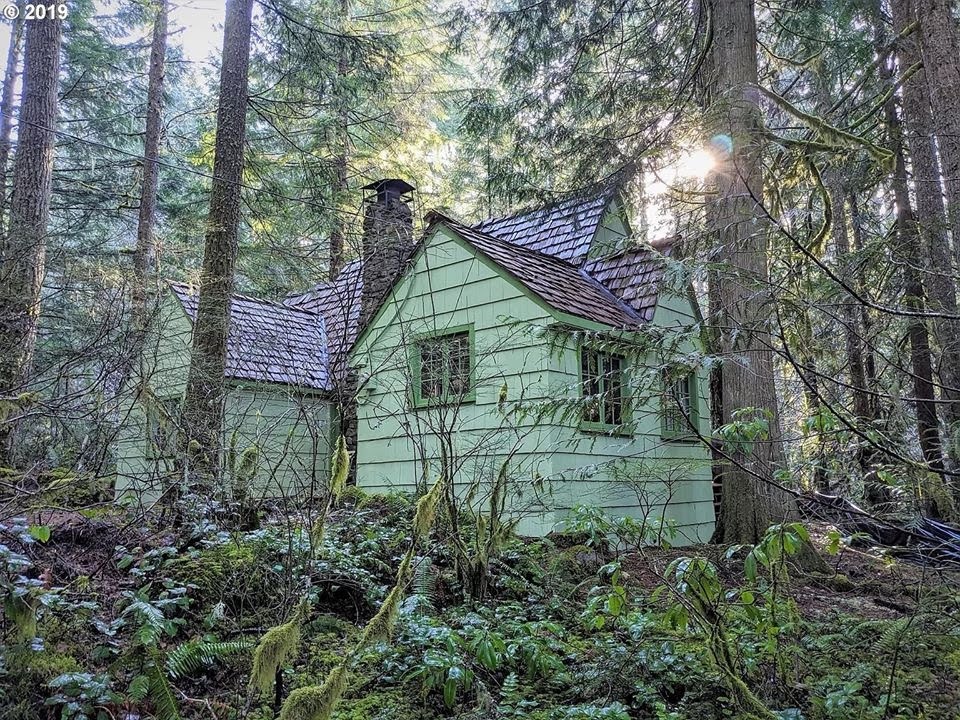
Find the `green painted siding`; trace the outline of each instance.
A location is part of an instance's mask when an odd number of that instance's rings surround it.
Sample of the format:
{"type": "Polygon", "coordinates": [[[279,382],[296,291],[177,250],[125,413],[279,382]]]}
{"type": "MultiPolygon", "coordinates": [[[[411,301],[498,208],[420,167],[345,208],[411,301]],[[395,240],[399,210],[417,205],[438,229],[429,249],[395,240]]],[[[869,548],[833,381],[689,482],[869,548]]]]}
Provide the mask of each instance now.
{"type": "Polygon", "coordinates": [[[528,477],[549,472],[549,452],[553,443],[552,428],[537,428],[532,420],[506,420],[497,408],[501,388],[506,384],[508,398],[545,397],[549,353],[540,339],[530,336],[531,326],[544,325],[550,318],[543,308],[526,297],[519,288],[504,280],[486,263],[449,236],[438,234],[418,257],[413,271],[405,275],[358,345],[352,360],[360,366],[362,384],[358,406],[358,484],[370,491],[413,490],[427,478],[437,477],[440,453],[438,436],[450,436],[460,467],[457,477],[461,488],[472,479],[492,477],[505,455],[512,454],[514,472],[528,477]],[[412,381],[408,357],[417,337],[470,326],[475,340],[473,373],[476,399],[460,404],[414,408],[410,392],[412,381]]]}
{"type": "MultiPolygon", "coordinates": [[[[325,482],[329,464],[330,404],[314,394],[286,386],[248,382],[228,381],[225,416],[224,448],[233,448],[236,458],[252,445],[258,448],[254,485],[259,495],[277,497],[308,492],[315,482],[325,482]]],[[[191,326],[177,299],[168,295],[162,303],[144,354],[145,371],[151,393],[159,400],[178,404],[184,395],[189,364],[191,326]]],[[[148,413],[144,402],[134,402],[131,395],[121,417],[121,427],[115,446],[117,475],[116,488],[118,496],[135,497],[149,501],[156,498],[163,477],[174,471],[172,461],[149,456],[147,436],[157,413],[148,413]]]]}
{"type": "Polygon", "coordinates": [[[619,198],[615,197],[610,203],[590,246],[589,257],[595,258],[621,250],[626,239],[630,234],[630,230],[625,218],[625,213],[622,202],[619,198]]]}
{"type": "MultiPolygon", "coordinates": [[[[358,409],[358,484],[369,491],[412,490],[438,475],[441,437],[449,437],[457,468],[455,483],[459,493],[476,480],[486,489],[507,456],[512,489],[522,494],[513,497],[512,508],[524,516],[518,531],[528,534],[546,534],[576,504],[599,505],[613,513],[673,519],[680,527],[682,541],[706,540],[714,524],[708,454],[702,446],[664,441],[660,436],[659,387],[648,392],[648,399],[634,408],[636,434],[629,439],[582,432],[577,419],[555,411],[538,423],[531,412],[563,398],[574,402],[579,396],[577,350],[554,348],[542,335],[543,328],[556,322],[555,316],[539,301],[443,227],[426,244],[358,344],[351,361],[360,368],[361,388],[358,409]],[[411,401],[412,374],[409,361],[412,344],[417,336],[470,325],[475,341],[475,401],[416,409],[411,401]],[[506,386],[507,410],[521,397],[530,416],[505,416],[498,404],[502,387],[506,386]]],[[[692,321],[691,304],[681,297],[666,297],[654,320],[666,326],[692,321]]],[[[703,433],[709,430],[705,416],[700,422],[703,433]]],[[[706,389],[704,377],[698,384],[701,395],[706,389]]],[[[641,362],[635,379],[645,376],[641,362]]],[[[706,397],[699,406],[706,415],[706,397]]]]}
{"type": "MultiPolygon", "coordinates": [[[[714,528],[714,517],[709,450],[700,443],[672,441],[662,436],[659,368],[666,358],[653,353],[644,358],[635,359],[630,374],[632,397],[632,436],[583,432],[572,426],[561,431],[560,448],[552,457],[554,477],[563,479],[554,486],[559,511],[577,504],[592,504],[602,507],[611,515],[627,515],[659,522],[671,519],[677,526],[678,536],[675,541],[700,542],[708,540],[714,528]]],[[[696,322],[686,295],[664,291],[652,322],[662,327],[682,328],[696,322]]],[[[564,350],[550,377],[555,395],[578,396],[579,364],[576,348],[571,347],[564,350]]],[[[701,370],[696,379],[700,434],[709,436],[708,377],[701,370]]],[[[675,349],[681,353],[694,351],[692,344],[684,343],[675,349]]]]}

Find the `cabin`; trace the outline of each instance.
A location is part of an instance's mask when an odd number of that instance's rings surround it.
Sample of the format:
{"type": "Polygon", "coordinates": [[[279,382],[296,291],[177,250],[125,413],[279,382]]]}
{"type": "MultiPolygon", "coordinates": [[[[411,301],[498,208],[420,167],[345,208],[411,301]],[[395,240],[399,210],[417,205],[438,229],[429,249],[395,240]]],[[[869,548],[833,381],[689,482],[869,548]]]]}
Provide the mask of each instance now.
{"type": "MultiPolygon", "coordinates": [[[[325,481],[331,445],[341,433],[353,451],[355,483],[369,492],[420,491],[443,475],[464,502],[481,504],[500,500],[522,535],[543,535],[559,527],[577,506],[597,506],[610,515],[634,517],[656,531],[669,526],[674,544],[706,541],[713,531],[714,517],[709,450],[704,440],[710,434],[707,383],[696,338],[701,318],[689,281],[671,269],[671,243],[636,244],[620,194],[610,191],[471,225],[437,212],[428,213],[415,239],[411,207],[413,187],[401,180],[384,180],[366,187],[362,256],[344,266],[336,278],[276,303],[238,295],[233,299],[228,352],[228,413],[224,441],[227,476],[247,452],[256,458],[256,486],[265,496],[303,494],[325,481]]],[[[130,490],[150,478],[170,440],[157,430],[163,417],[174,418],[183,393],[196,295],[188,286],[171,284],[161,319],[177,332],[157,331],[151,351],[147,410],[131,407],[132,422],[117,450],[118,475],[130,490]]]]}

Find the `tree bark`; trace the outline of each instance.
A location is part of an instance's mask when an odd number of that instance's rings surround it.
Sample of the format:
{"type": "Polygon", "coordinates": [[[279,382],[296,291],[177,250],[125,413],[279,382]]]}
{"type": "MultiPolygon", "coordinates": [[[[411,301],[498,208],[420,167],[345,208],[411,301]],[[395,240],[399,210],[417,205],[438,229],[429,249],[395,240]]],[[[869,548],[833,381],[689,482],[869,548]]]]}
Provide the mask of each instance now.
{"type": "MultiPolygon", "coordinates": [[[[905,307],[913,313],[924,313],[925,295],[922,275],[924,263],[918,224],[911,202],[904,152],[902,124],[897,111],[895,98],[891,95],[883,107],[887,129],[889,147],[894,156],[894,170],[891,180],[895,203],[895,246],[892,253],[899,258],[903,273],[905,307]]],[[[927,327],[922,317],[914,315],[908,318],[908,336],[910,347],[912,378],[919,444],[925,461],[932,471],[943,473],[943,461],[939,433],[938,416],[934,390],[932,361],[927,327]]],[[[880,63],[880,75],[885,85],[892,86],[892,74],[887,63],[880,63]]],[[[879,8],[877,18],[876,47],[881,54],[885,52],[880,26],[879,8]]],[[[935,516],[939,514],[935,504],[926,509],[935,516]]]]}
{"type": "Polygon", "coordinates": [[[346,79],[349,72],[349,40],[346,35],[349,18],[349,0],[341,0],[339,5],[340,17],[340,46],[337,67],[336,99],[337,105],[337,151],[333,159],[334,173],[332,186],[333,224],[329,239],[329,259],[328,274],[331,281],[335,280],[343,266],[347,231],[347,224],[342,208],[342,204],[348,188],[349,142],[349,104],[346,97],[347,87],[346,79]]]}
{"type": "Polygon", "coordinates": [[[3,237],[6,226],[5,218],[8,194],[7,189],[7,171],[11,146],[11,137],[13,122],[13,108],[16,82],[19,72],[20,54],[23,42],[23,12],[20,12],[11,27],[7,61],[0,98],[0,238],[3,237]]]}
{"type": "MultiPolygon", "coordinates": [[[[863,366],[865,378],[866,398],[868,405],[868,417],[875,421],[881,418],[883,409],[880,405],[876,358],[873,348],[874,336],[874,322],[869,309],[866,305],[860,304],[859,318],[862,335],[863,366]]],[[[852,232],[854,252],[859,253],[865,249],[866,243],[864,236],[864,218],[860,210],[860,206],[855,192],[850,192],[847,201],[850,217],[850,225],[852,232]]],[[[865,292],[866,284],[862,270],[856,275],[857,286],[861,292],[865,292]]]]}
{"type": "Polygon", "coordinates": [[[785,466],[774,382],[774,366],[770,332],[770,303],[767,261],[768,238],[760,205],[762,198],[761,116],[757,89],[756,27],[752,0],[710,0],[711,15],[714,25],[711,67],[713,87],[708,113],[719,154],[713,178],[716,195],[708,209],[724,269],[718,273],[720,347],[723,354],[721,391],[724,423],[755,420],[738,416],[738,411],[754,408],[769,428],[766,438],[752,444],[751,448],[736,449],[732,443],[724,449],[734,460],[724,471],[718,539],[724,542],[758,542],[773,517],[786,514],[790,501],[754,476],[771,479],[785,466]]]}
{"type": "Polygon", "coordinates": [[[933,113],[933,127],[936,133],[947,199],[947,207],[957,263],[960,267],[960,42],[958,42],[956,22],[953,16],[951,0],[916,0],[916,12],[920,27],[920,47],[933,113]]]}
{"type": "MultiPolygon", "coordinates": [[[[26,31],[23,93],[18,126],[18,142],[13,174],[13,189],[10,204],[9,231],[3,242],[0,278],[0,380],[0,397],[14,395],[23,389],[29,375],[36,339],[41,297],[41,288],[45,270],[45,254],[51,194],[54,153],[54,130],[57,118],[60,53],[63,22],[55,17],[42,20],[25,21],[26,31]]],[[[0,454],[6,447],[10,424],[3,424],[0,433],[0,454]]]]}
{"type": "MultiPolygon", "coordinates": [[[[928,261],[925,285],[930,309],[949,315],[957,315],[957,290],[951,270],[952,260],[947,231],[948,227],[941,184],[941,173],[933,137],[933,126],[927,82],[927,71],[923,69],[912,76],[903,86],[903,108],[906,140],[910,156],[921,238],[928,261]]],[[[960,321],[940,317],[933,321],[934,335],[940,350],[937,371],[941,392],[943,415],[951,434],[955,434],[960,422],[960,321]]],[[[913,0],[892,0],[894,31],[899,35],[914,20],[913,0]]],[[[916,33],[902,38],[898,46],[901,68],[906,69],[921,61],[916,33]]]]}
{"type": "Polygon", "coordinates": [[[146,120],[140,203],[138,217],[137,239],[133,263],[134,275],[134,285],[132,290],[133,328],[138,335],[144,333],[148,320],[147,302],[151,292],[151,280],[155,272],[156,248],[154,237],[154,228],[158,189],[159,167],[158,161],[161,131],[161,114],[163,101],[168,15],[167,0],[156,0],[156,14],[154,23],[149,66],[146,120]]]}
{"type": "MultiPolygon", "coordinates": [[[[857,312],[856,301],[852,298],[845,298],[840,310],[843,320],[845,344],[851,389],[852,408],[857,419],[861,421],[873,421],[874,417],[869,399],[863,355],[863,342],[862,331],[857,312]]],[[[825,178],[832,209],[831,236],[839,263],[848,263],[850,249],[846,210],[842,179],[829,175],[825,178]]],[[[848,272],[843,267],[842,272],[847,282],[852,282],[848,272]]],[[[851,284],[859,290],[859,284],[854,279],[851,284]]]]}
{"type": "Polygon", "coordinates": [[[227,0],[215,147],[214,170],[196,317],[193,330],[191,359],[184,405],[184,418],[187,430],[187,449],[193,475],[204,483],[219,479],[224,407],[224,381],[231,296],[233,292],[241,203],[241,188],[245,138],[251,23],[253,0],[227,0]]]}

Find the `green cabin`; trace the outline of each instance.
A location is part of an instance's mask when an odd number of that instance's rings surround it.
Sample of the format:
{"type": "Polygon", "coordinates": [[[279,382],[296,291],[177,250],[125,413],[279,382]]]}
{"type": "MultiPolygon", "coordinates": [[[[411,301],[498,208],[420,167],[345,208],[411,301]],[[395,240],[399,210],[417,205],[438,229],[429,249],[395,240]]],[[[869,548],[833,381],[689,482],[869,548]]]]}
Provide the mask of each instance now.
{"type": "MultiPolygon", "coordinates": [[[[469,225],[432,211],[415,240],[410,203],[413,188],[401,180],[384,180],[366,187],[362,257],[347,264],[335,279],[275,303],[238,295],[233,300],[228,348],[228,407],[224,437],[226,478],[253,474],[255,488],[265,496],[301,495],[326,481],[331,443],[341,432],[354,452],[356,484],[369,492],[418,491],[444,473],[465,502],[487,503],[495,485],[507,487],[507,511],[516,517],[520,534],[541,535],[553,530],[579,505],[601,507],[608,515],[641,518],[652,528],[669,528],[675,543],[707,541],[715,526],[709,449],[703,439],[710,435],[706,376],[699,361],[696,333],[701,318],[689,281],[669,269],[670,245],[642,246],[634,242],[621,198],[614,191],[469,225]]],[[[178,403],[184,391],[196,297],[188,286],[170,285],[144,365],[148,373],[146,401],[131,403],[130,418],[118,446],[118,489],[134,490],[170,469],[159,465],[170,442],[163,421],[175,432],[178,403]]]]}

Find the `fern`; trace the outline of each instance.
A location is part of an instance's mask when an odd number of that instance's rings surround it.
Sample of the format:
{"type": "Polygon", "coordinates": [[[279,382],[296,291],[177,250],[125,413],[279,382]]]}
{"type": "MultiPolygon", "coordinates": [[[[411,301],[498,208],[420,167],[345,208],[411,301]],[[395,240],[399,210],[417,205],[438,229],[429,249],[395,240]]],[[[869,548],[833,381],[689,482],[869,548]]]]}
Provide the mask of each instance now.
{"type": "Polygon", "coordinates": [[[423,557],[415,568],[412,583],[412,595],[419,599],[419,604],[424,605],[431,610],[435,609],[437,596],[437,576],[432,561],[429,557],[423,557]]]}
{"type": "Polygon", "coordinates": [[[155,707],[156,720],[181,720],[177,702],[172,690],[162,669],[163,665],[161,654],[155,647],[147,648],[147,654],[150,660],[144,672],[149,681],[149,698],[155,707]]]}
{"type": "Polygon", "coordinates": [[[877,654],[893,655],[901,644],[905,643],[911,631],[912,618],[898,618],[898,619],[883,623],[883,628],[879,637],[874,644],[874,652],[877,654]]]}
{"type": "Polygon", "coordinates": [[[235,641],[216,641],[194,640],[182,644],[168,654],[166,662],[167,674],[175,680],[195,673],[205,667],[212,665],[228,656],[239,654],[248,650],[254,645],[248,638],[235,641]]]}

